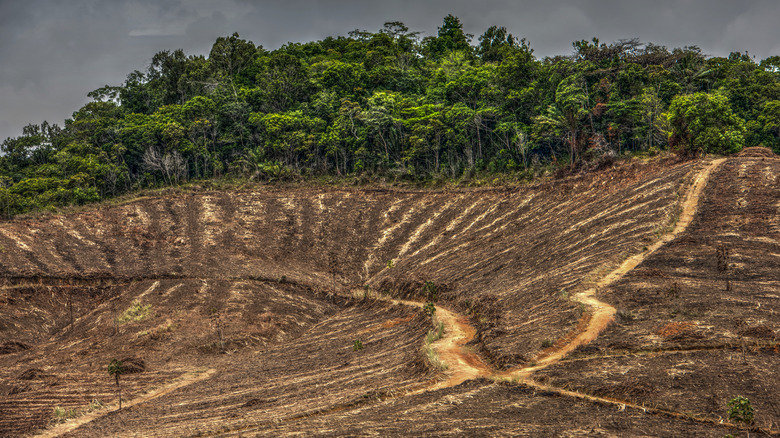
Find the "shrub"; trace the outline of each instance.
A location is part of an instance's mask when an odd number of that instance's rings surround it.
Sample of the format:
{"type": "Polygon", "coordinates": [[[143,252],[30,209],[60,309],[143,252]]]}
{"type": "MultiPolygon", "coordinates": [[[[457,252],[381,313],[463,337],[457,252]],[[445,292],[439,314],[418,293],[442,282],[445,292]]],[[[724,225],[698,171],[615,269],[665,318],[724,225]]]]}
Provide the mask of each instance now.
{"type": "Polygon", "coordinates": [[[434,329],[431,329],[428,333],[426,337],[426,346],[442,338],[444,333],[444,323],[439,322],[434,329]]]}
{"type": "Polygon", "coordinates": [[[438,300],[438,292],[437,287],[433,281],[426,281],[423,286],[423,295],[430,301],[434,301],[434,302],[438,300]]]}
{"type": "Polygon", "coordinates": [[[142,305],[139,301],[135,300],[132,304],[124,313],[115,319],[118,324],[123,324],[128,322],[139,321],[145,319],[148,315],[149,309],[151,308],[151,304],[146,305],[142,305]]]}
{"type": "Polygon", "coordinates": [[[741,396],[737,396],[728,402],[728,411],[729,419],[734,421],[739,424],[749,425],[753,423],[754,417],[754,411],[748,398],[741,396]]]}
{"type": "Polygon", "coordinates": [[[436,311],[436,309],[434,303],[430,302],[429,302],[423,306],[423,312],[427,315],[431,317],[433,317],[436,311]]]}
{"type": "Polygon", "coordinates": [[[54,407],[54,415],[55,419],[59,422],[69,419],[77,417],[77,413],[73,408],[67,409],[63,409],[59,407],[54,407]]]}

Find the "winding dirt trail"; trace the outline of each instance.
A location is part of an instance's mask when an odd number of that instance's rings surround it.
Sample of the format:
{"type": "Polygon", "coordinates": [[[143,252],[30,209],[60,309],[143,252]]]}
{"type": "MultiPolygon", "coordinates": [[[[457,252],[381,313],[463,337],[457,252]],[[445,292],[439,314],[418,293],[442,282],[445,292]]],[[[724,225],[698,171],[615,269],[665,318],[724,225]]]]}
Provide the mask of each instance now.
{"type": "MultiPolygon", "coordinates": [[[[693,182],[680,206],[680,214],[673,229],[665,233],[645,250],[628,258],[616,268],[603,277],[592,287],[572,297],[573,300],[586,306],[588,310],[586,317],[577,329],[558,342],[553,348],[543,351],[532,362],[533,366],[522,367],[502,372],[496,372],[484,363],[476,353],[465,348],[465,344],[474,339],[475,331],[467,322],[466,318],[437,306],[437,318],[444,323],[446,336],[432,344],[440,359],[447,366],[446,379],[425,390],[433,390],[457,385],[466,380],[481,377],[522,381],[529,382],[533,373],[557,363],[578,347],[592,342],[613,321],[616,310],[613,306],[601,301],[595,297],[598,291],[611,285],[632,270],[648,257],[684,231],[691,222],[695,214],[701,194],[712,172],[726,159],[722,158],[712,161],[696,175],[693,182]]],[[[407,305],[421,306],[418,302],[394,300],[407,305]]]]}
{"type": "MultiPolygon", "coordinates": [[[[597,299],[597,293],[620,279],[656,251],[672,240],[686,229],[694,217],[701,195],[710,175],[726,158],[712,161],[697,174],[682,203],[679,217],[673,229],[667,232],[645,250],[628,258],[616,268],[603,277],[592,287],[573,296],[572,300],[583,304],[589,310],[577,328],[559,341],[554,347],[539,354],[531,366],[518,368],[498,373],[485,363],[476,353],[465,345],[476,336],[476,331],[468,322],[467,318],[437,305],[435,318],[444,325],[446,335],[431,344],[442,363],[446,364],[445,378],[431,385],[399,395],[403,396],[455,386],[467,380],[483,377],[497,379],[518,381],[541,390],[552,391],[562,395],[614,404],[624,409],[629,407],[671,416],[682,416],[686,418],[708,423],[714,420],[688,416],[684,414],[656,409],[650,409],[639,405],[601,397],[595,397],[572,391],[546,386],[532,380],[533,373],[557,363],[578,347],[592,342],[613,321],[616,311],[614,307],[597,299]]],[[[210,369],[186,373],[171,383],[156,390],[127,402],[125,406],[130,407],[162,396],[185,386],[210,378],[217,370],[210,369]]],[[[55,437],[73,430],[108,413],[113,406],[93,412],[46,430],[37,437],[55,437]]],[[[397,304],[420,307],[422,303],[406,300],[389,300],[397,304]]],[[[298,416],[286,420],[296,420],[298,416]]]]}
{"type": "MultiPolygon", "coordinates": [[[[216,369],[206,369],[187,372],[175,379],[170,383],[154,390],[148,393],[127,401],[123,402],[123,410],[131,407],[168,394],[180,388],[208,379],[216,373],[216,369]]],[[[112,412],[117,408],[116,404],[105,405],[101,410],[94,411],[50,428],[34,436],[40,438],[51,438],[59,436],[72,431],[83,425],[108,414],[112,412]]]]}
{"type": "MultiPolygon", "coordinates": [[[[467,380],[493,375],[493,371],[482,359],[465,345],[475,337],[476,331],[468,322],[466,317],[437,306],[435,314],[436,320],[444,325],[445,335],[438,340],[433,342],[431,346],[437,354],[441,362],[447,366],[446,379],[440,381],[429,387],[416,391],[421,392],[433,390],[455,386],[467,380]]],[[[392,300],[392,302],[420,308],[422,304],[414,301],[404,300],[392,300]]]]}

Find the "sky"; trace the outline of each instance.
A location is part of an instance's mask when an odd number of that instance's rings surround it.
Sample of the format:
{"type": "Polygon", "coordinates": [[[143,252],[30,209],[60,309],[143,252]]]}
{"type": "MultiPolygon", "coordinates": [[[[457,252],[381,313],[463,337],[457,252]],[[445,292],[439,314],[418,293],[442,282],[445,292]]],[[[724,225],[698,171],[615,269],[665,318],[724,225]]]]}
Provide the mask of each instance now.
{"type": "Polygon", "coordinates": [[[732,51],[748,52],[758,60],[780,54],[780,2],[772,0],[640,0],[527,1],[523,0],[380,0],[295,0],[273,1],[232,0],[213,1],[203,0],[0,0],[0,140],[20,135],[23,125],[45,121],[60,124],[88,100],[87,93],[104,85],[120,85],[132,70],[145,70],[156,52],[182,48],[186,54],[207,54],[217,37],[238,32],[241,37],[272,51],[287,42],[304,42],[345,34],[354,29],[377,31],[387,21],[403,21],[412,31],[422,31],[422,36],[435,35],[446,14],[459,16],[466,32],[478,36],[492,25],[505,26],[513,35],[527,39],[538,57],[572,54],[572,41],[596,37],[606,43],[634,37],[670,48],[697,45],[709,56],[725,56],[732,51]]]}

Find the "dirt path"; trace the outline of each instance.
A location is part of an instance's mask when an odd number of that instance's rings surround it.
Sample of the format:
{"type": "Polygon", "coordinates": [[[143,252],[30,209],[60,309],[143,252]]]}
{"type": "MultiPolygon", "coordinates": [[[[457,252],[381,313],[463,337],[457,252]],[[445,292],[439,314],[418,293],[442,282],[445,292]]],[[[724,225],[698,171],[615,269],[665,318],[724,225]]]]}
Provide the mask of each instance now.
{"type": "MultiPolygon", "coordinates": [[[[673,229],[667,232],[645,250],[627,259],[618,267],[604,276],[592,287],[572,297],[574,301],[582,303],[589,311],[578,328],[556,344],[553,349],[540,353],[533,365],[503,372],[497,372],[489,367],[478,355],[465,345],[477,335],[475,329],[469,325],[466,317],[437,305],[436,318],[445,326],[445,335],[431,345],[447,368],[445,372],[446,378],[411,393],[423,392],[455,386],[467,380],[481,377],[519,381],[538,389],[556,392],[562,395],[614,404],[624,407],[649,410],[642,406],[611,399],[591,396],[559,388],[547,387],[530,379],[534,372],[557,363],[578,347],[590,343],[612,322],[616,311],[614,307],[597,299],[597,293],[620,279],[656,251],[685,230],[692,221],[701,195],[710,175],[725,159],[719,159],[711,162],[697,174],[680,207],[680,215],[673,229]]],[[[171,383],[125,403],[127,408],[165,395],[185,386],[210,378],[217,370],[210,369],[186,373],[171,383]]],[[[44,431],[38,437],[55,437],[73,430],[110,412],[117,406],[111,405],[103,409],[82,416],[44,431]]],[[[392,302],[420,308],[422,303],[405,300],[391,300],[392,302]]],[[[674,416],[685,415],[656,409],[657,413],[674,416]]]]}
{"type": "MultiPolygon", "coordinates": [[[[595,297],[598,291],[609,286],[624,276],[657,250],[669,242],[686,229],[693,219],[701,195],[710,175],[726,158],[721,158],[710,162],[706,167],[697,174],[680,207],[680,213],[673,229],[661,235],[659,239],[640,253],[629,257],[618,267],[603,277],[592,287],[572,297],[574,301],[581,303],[588,309],[587,317],[576,331],[560,341],[550,350],[546,350],[538,355],[531,366],[518,368],[504,372],[495,372],[481,360],[477,354],[464,346],[475,337],[475,329],[469,325],[466,318],[441,307],[437,307],[436,315],[439,321],[445,324],[445,336],[432,344],[440,359],[447,366],[446,379],[424,390],[434,390],[457,385],[468,379],[482,377],[524,381],[528,382],[533,373],[558,362],[578,347],[592,342],[613,321],[616,309],[612,306],[599,300],[595,297]]],[[[422,306],[418,302],[403,300],[393,300],[394,302],[412,306],[422,306]]]]}
{"type": "Polygon", "coordinates": [[[595,298],[598,291],[609,286],[620,279],[660,248],[672,240],[686,229],[694,217],[700,197],[712,171],[718,167],[726,158],[722,158],[713,161],[697,174],[683,201],[680,206],[680,214],[672,230],[665,233],[656,241],[645,250],[628,258],[618,267],[599,280],[596,285],[574,296],[573,300],[587,306],[590,316],[587,325],[568,342],[552,351],[540,355],[533,366],[516,369],[499,375],[506,378],[526,380],[535,372],[558,362],[578,347],[592,342],[614,319],[616,309],[612,306],[595,298]]]}
{"type": "MultiPolygon", "coordinates": [[[[168,394],[180,388],[208,379],[216,373],[216,369],[207,369],[188,372],[182,375],[169,384],[156,389],[148,393],[123,403],[123,409],[137,405],[168,394]]],[[[119,406],[115,404],[105,405],[102,409],[81,416],[50,428],[34,436],[41,438],[49,438],[56,437],[74,430],[79,427],[114,411],[119,406]]]]}
{"type": "MultiPolygon", "coordinates": [[[[436,320],[444,324],[445,332],[444,336],[430,345],[437,354],[441,362],[447,366],[445,379],[431,386],[416,392],[422,392],[455,386],[467,380],[485,376],[490,376],[493,372],[489,366],[483,362],[481,358],[464,345],[475,337],[476,331],[468,322],[467,318],[437,305],[435,315],[436,320]]],[[[404,300],[391,300],[395,303],[418,307],[423,304],[414,301],[404,300]]]]}

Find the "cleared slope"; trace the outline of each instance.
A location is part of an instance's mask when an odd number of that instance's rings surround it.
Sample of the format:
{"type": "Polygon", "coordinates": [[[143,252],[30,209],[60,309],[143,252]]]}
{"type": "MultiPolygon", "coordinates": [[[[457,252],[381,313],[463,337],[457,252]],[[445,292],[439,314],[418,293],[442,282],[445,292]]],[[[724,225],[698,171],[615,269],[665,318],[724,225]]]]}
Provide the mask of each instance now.
{"type": "Polygon", "coordinates": [[[513,190],[489,190],[454,192],[424,192],[311,190],[197,194],[140,201],[121,206],[41,220],[6,224],[0,228],[0,245],[4,250],[0,265],[0,275],[7,277],[100,277],[109,279],[174,277],[287,279],[311,286],[341,290],[369,285],[375,290],[401,296],[415,295],[426,280],[437,283],[441,298],[473,316],[486,357],[497,367],[512,367],[530,360],[544,341],[558,339],[574,326],[582,313],[567,297],[641,247],[650,243],[675,212],[679,194],[694,168],[689,164],[635,162],[610,171],[513,190]],[[394,260],[395,268],[387,269],[388,260],[394,260]]]}
{"type": "MultiPolygon", "coordinates": [[[[635,163],[600,173],[513,190],[434,192],[311,190],[199,194],[137,201],[126,205],[42,220],[9,223],[0,227],[1,271],[9,284],[43,282],[4,289],[2,313],[20,322],[3,329],[7,340],[34,339],[40,335],[49,341],[29,344],[30,350],[0,356],[3,363],[43,363],[53,349],[64,358],[92,354],[86,340],[101,336],[106,348],[93,360],[58,364],[57,372],[93,373],[79,388],[105,384],[105,393],[83,391],[106,398],[111,386],[103,367],[119,345],[148,360],[150,370],[173,369],[163,356],[191,355],[194,359],[164,381],[202,366],[231,370],[136,407],[137,414],[100,418],[74,433],[97,436],[115,430],[140,430],[165,435],[251,428],[272,421],[354,405],[365,394],[397,394],[417,388],[434,376],[425,366],[419,351],[428,323],[407,309],[397,316],[384,305],[365,309],[327,296],[334,288],[342,293],[368,284],[372,290],[400,297],[420,296],[422,282],[434,281],[442,301],[469,315],[478,329],[478,349],[494,368],[510,367],[527,362],[549,342],[564,336],[583,318],[582,309],[568,298],[656,237],[674,216],[679,195],[699,164],[635,163]],[[305,318],[309,304],[277,314],[294,326],[313,328],[264,344],[251,323],[259,311],[248,307],[234,318],[236,331],[255,334],[234,339],[239,356],[215,355],[214,334],[208,321],[212,295],[223,308],[230,293],[197,292],[203,283],[224,283],[227,290],[257,280],[269,300],[282,276],[298,296],[332,303],[331,311],[305,318]],[[114,318],[136,299],[156,296],[147,290],[156,282],[166,282],[177,298],[151,303],[165,314],[175,312],[183,303],[200,302],[199,330],[180,329],[181,339],[153,346],[108,336],[114,318]],[[382,348],[366,348],[367,364],[355,364],[349,353],[353,337],[377,323],[382,329],[364,336],[382,348]],[[69,314],[63,310],[69,298],[76,303],[77,326],[91,327],[61,349],[69,314]],[[96,298],[64,293],[44,304],[42,291],[69,282],[79,285],[76,291],[95,289],[96,298]],[[293,387],[263,390],[260,381],[302,381],[300,394],[293,387]],[[272,358],[271,373],[249,378],[266,355],[272,358]],[[17,294],[26,287],[34,294],[31,306],[17,294]],[[340,371],[337,365],[340,349],[351,359],[340,371]],[[280,365],[288,358],[299,358],[304,368],[280,365]],[[165,406],[188,406],[187,415],[165,406]],[[108,296],[101,291],[107,283],[114,284],[108,296]],[[160,418],[159,424],[150,424],[147,418],[160,418]]],[[[64,401],[55,394],[36,405],[44,412],[64,401]]],[[[0,383],[14,386],[14,371],[8,371],[0,383]]],[[[139,327],[133,335],[160,327],[156,319],[154,325],[139,327]]],[[[87,395],[71,404],[86,403],[87,395]]]]}
{"type": "Polygon", "coordinates": [[[635,270],[601,295],[619,309],[617,323],[591,344],[579,351],[572,360],[546,370],[547,382],[601,395],[717,418],[725,415],[727,401],[739,394],[748,397],[755,408],[757,424],[767,428],[780,422],[777,397],[780,363],[780,235],[779,190],[776,180],[780,167],[780,160],[766,157],[738,157],[729,159],[713,174],[693,223],[684,234],[654,254],[635,270]]]}

